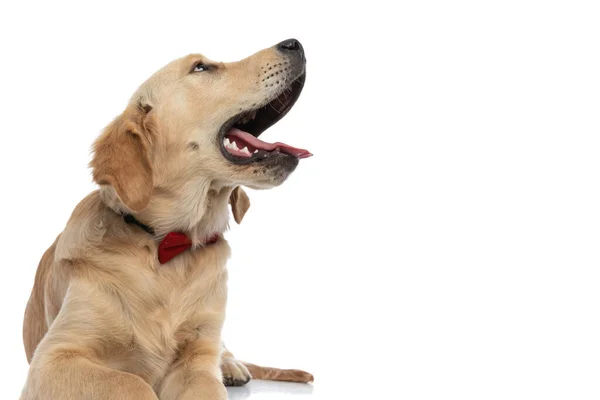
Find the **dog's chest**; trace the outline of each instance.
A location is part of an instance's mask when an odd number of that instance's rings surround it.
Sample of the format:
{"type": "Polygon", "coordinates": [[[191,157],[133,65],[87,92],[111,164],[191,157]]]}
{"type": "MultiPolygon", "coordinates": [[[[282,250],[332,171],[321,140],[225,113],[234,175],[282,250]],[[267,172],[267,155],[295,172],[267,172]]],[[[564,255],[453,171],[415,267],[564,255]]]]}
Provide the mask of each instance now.
{"type": "Polygon", "coordinates": [[[208,333],[220,332],[224,318],[226,299],[226,287],[227,273],[225,267],[225,260],[216,249],[202,249],[203,254],[185,253],[163,265],[153,265],[153,269],[145,272],[144,276],[139,279],[136,286],[139,291],[131,300],[128,306],[131,326],[132,340],[128,347],[125,369],[142,377],[152,384],[156,383],[167,372],[169,367],[183,350],[188,343],[208,333]]]}

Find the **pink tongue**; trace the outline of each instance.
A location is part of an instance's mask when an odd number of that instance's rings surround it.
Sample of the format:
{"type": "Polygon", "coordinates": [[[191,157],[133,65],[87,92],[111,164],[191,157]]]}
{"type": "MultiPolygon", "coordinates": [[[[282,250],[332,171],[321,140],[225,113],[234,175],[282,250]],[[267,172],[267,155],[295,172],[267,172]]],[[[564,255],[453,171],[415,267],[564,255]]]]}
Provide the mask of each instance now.
{"type": "Polygon", "coordinates": [[[307,150],[296,148],[280,142],[272,143],[268,143],[261,140],[246,132],[233,127],[226,135],[228,137],[238,138],[257,149],[262,150],[269,151],[269,152],[277,149],[284,153],[292,155],[298,158],[306,158],[313,155],[307,150]]]}

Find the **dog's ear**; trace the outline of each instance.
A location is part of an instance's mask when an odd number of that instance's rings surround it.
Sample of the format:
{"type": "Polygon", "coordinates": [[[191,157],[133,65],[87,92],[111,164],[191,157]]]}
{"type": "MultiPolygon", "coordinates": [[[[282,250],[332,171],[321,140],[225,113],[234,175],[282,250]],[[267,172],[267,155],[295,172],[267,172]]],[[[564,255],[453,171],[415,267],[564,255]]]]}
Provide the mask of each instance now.
{"type": "Polygon", "coordinates": [[[240,224],[243,218],[250,206],[250,202],[249,198],[241,186],[237,186],[231,193],[229,201],[231,205],[233,216],[236,223],[240,224]]]}
{"type": "Polygon", "coordinates": [[[151,137],[154,126],[151,106],[138,104],[139,105],[131,105],[105,129],[103,133],[95,142],[93,148],[93,158],[90,165],[93,170],[93,180],[100,185],[111,185],[124,205],[133,211],[139,211],[148,205],[153,188],[153,177],[150,159],[151,137]]]}

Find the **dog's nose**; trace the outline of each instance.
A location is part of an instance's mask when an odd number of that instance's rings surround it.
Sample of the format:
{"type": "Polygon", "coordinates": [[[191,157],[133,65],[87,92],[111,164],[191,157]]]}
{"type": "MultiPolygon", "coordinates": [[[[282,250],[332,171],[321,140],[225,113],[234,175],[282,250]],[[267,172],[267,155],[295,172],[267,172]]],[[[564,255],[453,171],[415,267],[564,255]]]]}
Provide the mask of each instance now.
{"type": "Polygon", "coordinates": [[[301,44],[298,40],[294,39],[289,39],[279,43],[276,47],[281,51],[285,53],[291,53],[289,52],[299,53],[301,57],[304,57],[304,52],[303,48],[301,44]]]}

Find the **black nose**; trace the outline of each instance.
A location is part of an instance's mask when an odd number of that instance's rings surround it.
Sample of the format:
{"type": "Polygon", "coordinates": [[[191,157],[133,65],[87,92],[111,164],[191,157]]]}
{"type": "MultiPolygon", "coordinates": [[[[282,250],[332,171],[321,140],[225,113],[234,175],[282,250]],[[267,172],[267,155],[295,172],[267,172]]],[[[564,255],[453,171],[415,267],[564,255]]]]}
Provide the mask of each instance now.
{"type": "Polygon", "coordinates": [[[303,48],[301,44],[298,40],[294,39],[289,39],[279,43],[277,46],[278,49],[283,52],[296,52],[303,56],[304,54],[303,48]]]}

